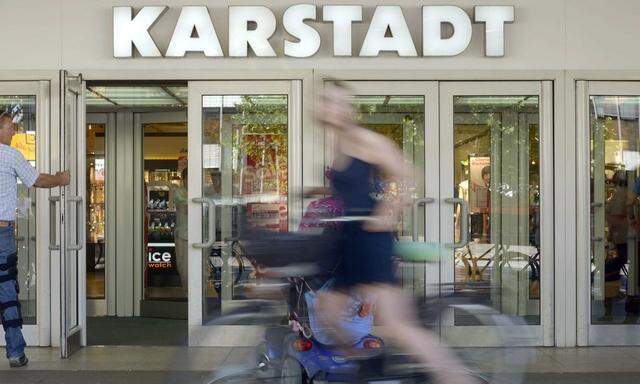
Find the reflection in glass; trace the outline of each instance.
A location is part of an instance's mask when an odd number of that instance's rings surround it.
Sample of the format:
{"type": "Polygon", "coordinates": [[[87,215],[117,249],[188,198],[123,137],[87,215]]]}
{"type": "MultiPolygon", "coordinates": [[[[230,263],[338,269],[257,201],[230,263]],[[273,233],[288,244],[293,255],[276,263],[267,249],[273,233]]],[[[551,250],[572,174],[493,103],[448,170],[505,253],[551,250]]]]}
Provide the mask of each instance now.
{"type": "Polygon", "coordinates": [[[235,240],[242,223],[259,228],[284,232],[288,230],[288,97],[284,95],[228,95],[224,96],[204,96],[202,116],[203,137],[202,141],[203,197],[214,200],[216,207],[216,223],[207,223],[207,208],[203,208],[203,238],[208,239],[209,225],[215,224],[216,242],[212,248],[203,250],[203,316],[204,322],[233,307],[234,301],[247,299],[239,287],[254,280],[251,264],[244,256],[235,240]]]}
{"type": "MultiPolygon", "coordinates": [[[[18,254],[18,281],[20,286],[19,299],[25,324],[36,324],[37,292],[37,246],[36,237],[37,225],[35,217],[36,207],[36,199],[35,188],[27,189],[18,180],[18,207],[16,219],[16,235],[18,254]]],[[[12,141],[11,146],[19,150],[30,164],[37,168],[36,133],[36,96],[0,96],[0,111],[4,111],[11,106],[21,105],[23,109],[23,118],[12,141]]]]}
{"type": "Polygon", "coordinates": [[[87,260],[86,264],[87,270],[87,279],[86,294],[88,299],[105,299],[105,268],[106,264],[105,243],[105,178],[106,174],[105,153],[105,124],[87,124],[87,179],[88,183],[87,190],[87,251],[87,260]]]}
{"type": "Polygon", "coordinates": [[[591,150],[591,324],[606,324],[637,323],[640,312],[640,301],[638,297],[638,238],[640,181],[638,168],[640,164],[639,112],[640,96],[591,96],[590,102],[591,150]]]}
{"type": "MultiPolygon", "coordinates": [[[[406,162],[414,167],[414,174],[411,185],[403,186],[380,182],[375,182],[376,199],[389,200],[394,198],[400,188],[410,189],[409,194],[414,198],[424,197],[424,166],[425,152],[424,133],[425,129],[424,122],[425,101],[423,96],[352,96],[352,103],[356,110],[355,121],[360,125],[381,134],[395,142],[402,150],[406,162]]],[[[400,273],[403,287],[417,296],[424,294],[425,284],[425,267],[420,265],[410,264],[402,267],[400,273]]],[[[410,239],[413,232],[413,220],[411,208],[407,208],[402,213],[396,233],[399,238],[410,239]]],[[[418,209],[419,215],[417,232],[424,241],[424,209],[418,209]]]]}
{"type": "MultiPolygon", "coordinates": [[[[539,100],[537,96],[456,96],[454,100],[454,195],[466,201],[469,207],[469,217],[461,218],[459,206],[455,212],[456,241],[460,240],[460,220],[469,220],[468,242],[465,247],[456,249],[454,266],[455,285],[458,292],[471,288],[478,294],[481,302],[495,308],[504,314],[520,317],[528,324],[540,324],[540,201],[539,100]]],[[[456,313],[455,325],[471,325],[463,315],[456,313]]]]}

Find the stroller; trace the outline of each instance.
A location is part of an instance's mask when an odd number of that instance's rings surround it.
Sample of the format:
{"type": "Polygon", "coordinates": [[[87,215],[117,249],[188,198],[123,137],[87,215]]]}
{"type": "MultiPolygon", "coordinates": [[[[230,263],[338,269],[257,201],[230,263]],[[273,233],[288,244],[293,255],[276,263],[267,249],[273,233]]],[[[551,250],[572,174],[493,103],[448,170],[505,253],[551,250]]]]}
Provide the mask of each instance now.
{"type": "MultiPolygon", "coordinates": [[[[323,326],[322,314],[317,309],[318,292],[331,288],[332,276],[339,263],[335,248],[338,233],[336,225],[318,220],[317,214],[309,218],[310,206],[302,226],[322,229],[321,233],[311,234],[304,231],[296,233],[282,233],[254,230],[248,230],[242,237],[242,246],[252,263],[259,269],[274,271],[288,286],[287,298],[288,310],[287,326],[273,326],[265,331],[265,339],[257,348],[255,363],[261,376],[271,378],[280,377],[282,383],[349,381],[357,372],[359,365],[347,357],[337,346],[337,338],[323,326]]],[[[369,301],[352,298],[346,308],[342,328],[350,338],[351,349],[361,349],[370,354],[382,351],[384,344],[381,339],[371,335],[373,327],[373,315],[369,301]]]]}

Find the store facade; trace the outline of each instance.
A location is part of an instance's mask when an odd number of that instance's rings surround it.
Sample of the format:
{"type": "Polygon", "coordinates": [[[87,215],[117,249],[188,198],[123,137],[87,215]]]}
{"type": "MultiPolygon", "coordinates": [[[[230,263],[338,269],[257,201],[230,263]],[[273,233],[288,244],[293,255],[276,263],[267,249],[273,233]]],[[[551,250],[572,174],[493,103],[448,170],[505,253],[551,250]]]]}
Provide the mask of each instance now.
{"type": "MultiPolygon", "coordinates": [[[[190,345],[249,345],[259,337],[259,326],[205,325],[244,298],[233,287],[238,270],[232,243],[238,214],[247,215],[260,225],[279,231],[297,228],[310,201],[302,197],[302,188],[326,184],[325,170],[332,162],[331,136],[314,121],[313,108],[327,81],[343,80],[353,89],[358,122],[395,140],[414,168],[414,206],[403,213],[397,236],[452,245],[438,267],[402,269],[403,285],[408,291],[425,292],[433,282],[490,287],[481,295],[487,304],[516,319],[523,345],[555,346],[639,344],[636,301],[638,282],[635,220],[638,203],[635,192],[640,72],[632,38],[638,29],[632,17],[640,6],[622,1],[510,1],[501,3],[449,0],[446,7],[402,1],[367,4],[274,1],[265,7],[208,3],[115,1],[111,4],[75,0],[53,5],[32,1],[12,2],[0,31],[20,44],[0,61],[0,96],[3,106],[19,103],[24,107],[23,132],[14,144],[42,171],[72,170],[73,183],[65,192],[21,191],[22,206],[18,220],[25,333],[30,345],[61,346],[65,356],[86,342],[86,318],[93,315],[136,316],[159,310],[154,291],[165,301],[167,283],[186,307],[190,345]],[[121,93],[107,93],[119,87],[151,87],[176,102],[161,112],[139,103],[133,108],[121,93]],[[92,273],[103,268],[104,292],[93,300],[87,290],[87,263],[92,273]],[[172,183],[184,187],[187,224],[178,240],[179,212],[172,183]],[[151,153],[148,148],[169,148],[167,153],[151,153]],[[222,264],[211,261],[215,249],[222,264]],[[94,259],[95,248],[107,256],[94,259]],[[187,286],[179,280],[188,274],[187,286]]],[[[461,345],[500,346],[501,325],[468,324],[452,313],[440,329],[450,343],[461,345]]]]}

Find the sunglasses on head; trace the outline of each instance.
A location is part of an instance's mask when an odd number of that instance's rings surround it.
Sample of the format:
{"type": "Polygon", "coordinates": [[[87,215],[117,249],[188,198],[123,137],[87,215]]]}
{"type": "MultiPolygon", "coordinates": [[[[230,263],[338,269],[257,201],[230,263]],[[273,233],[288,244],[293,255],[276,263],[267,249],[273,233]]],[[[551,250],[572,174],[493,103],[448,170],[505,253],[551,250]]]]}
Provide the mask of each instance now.
{"type": "Polygon", "coordinates": [[[0,112],[0,117],[7,116],[11,118],[13,123],[15,124],[19,124],[22,122],[23,116],[23,109],[22,105],[18,104],[13,105],[9,106],[1,113],[0,112]]]}

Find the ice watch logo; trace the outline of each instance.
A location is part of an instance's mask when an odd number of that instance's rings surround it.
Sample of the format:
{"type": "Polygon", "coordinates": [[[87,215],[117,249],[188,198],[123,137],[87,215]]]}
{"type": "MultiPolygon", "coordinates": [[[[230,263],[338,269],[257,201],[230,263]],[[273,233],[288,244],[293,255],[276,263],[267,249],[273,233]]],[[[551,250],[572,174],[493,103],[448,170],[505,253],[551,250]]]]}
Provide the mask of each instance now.
{"type": "MultiPolygon", "coordinates": [[[[224,52],[208,8],[204,6],[183,6],[167,49],[163,54],[149,32],[165,12],[168,6],[144,6],[134,15],[133,7],[113,7],[113,53],[115,58],[132,58],[134,46],[142,57],[183,57],[189,52],[198,52],[207,57],[225,57],[224,52]]],[[[455,56],[465,51],[470,44],[472,36],[472,23],[484,23],[485,55],[489,57],[502,57],[505,51],[505,25],[515,20],[514,6],[475,6],[473,20],[461,7],[445,5],[422,6],[422,56],[455,56]],[[443,23],[451,26],[452,33],[448,36],[443,34],[443,23]]],[[[285,38],[283,54],[289,57],[304,58],[313,56],[320,50],[322,43],[321,35],[313,24],[320,22],[333,24],[333,56],[354,57],[352,42],[352,24],[363,22],[363,5],[327,5],[320,7],[310,4],[297,4],[289,7],[284,11],[281,22],[284,29],[292,38],[285,38]],[[322,16],[317,15],[321,7],[322,16]]],[[[277,28],[277,21],[274,12],[265,6],[229,6],[228,11],[228,57],[248,57],[250,48],[257,57],[278,57],[270,41],[277,28]]],[[[375,6],[375,8],[358,55],[362,57],[376,57],[382,52],[393,52],[402,57],[419,57],[417,49],[401,7],[393,5],[375,6]]]]}
{"type": "Polygon", "coordinates": [[[150,251],[148,254],[148,266],[151,268],[164,269],[168,269],[172,267],[172,254],[168,252],[164,252],[150,251]]]}

